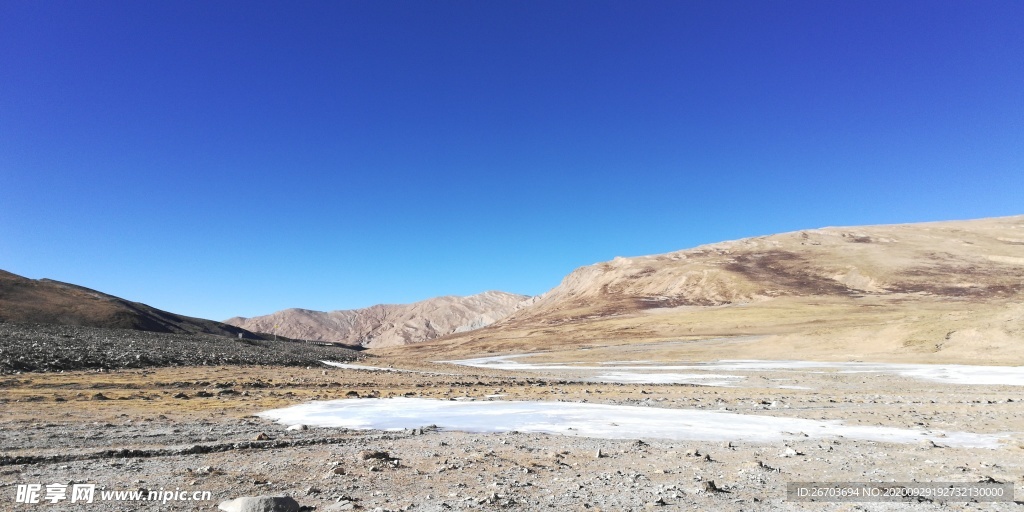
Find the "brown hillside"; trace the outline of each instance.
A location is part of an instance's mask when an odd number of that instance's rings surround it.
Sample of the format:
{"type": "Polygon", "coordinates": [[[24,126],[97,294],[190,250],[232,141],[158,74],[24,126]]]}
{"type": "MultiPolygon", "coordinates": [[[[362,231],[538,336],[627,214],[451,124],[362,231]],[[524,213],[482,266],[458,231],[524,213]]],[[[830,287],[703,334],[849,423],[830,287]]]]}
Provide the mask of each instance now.
{"type": "Polygon", "coordinates": [[[248,338],[259,338],[247,330],[214,321],[178,315],[80,286],[47,279],[32,280],[0,269],[0,322],[57,324],[93,327],[131,329],[164,333],[207,334],[237,337],[239,333],[248,338]]]}
{"type": "Polygon", "coordinates": [[[300,309],[289,309],[262,316],[250,318],[234,317],[224,322],[256,332],[278,334],[299,339],[335,342],[352,346],[381,347],[401,345],[420,342],[446,335],[478,329],[506,317],[519,308],[527,297],[498,291],[490,291],[465,297],[451,296],[438,297],[410,304],[394,305],[377,305],[362,309],[325,312],[300,309]]]}
{"type": "Polygon", "coordinates": [[[576,269],[558,286],[506,319],[480,331],[455,335],[394,354],[469,354],[588,348],[616,346],[655,342],[649,348],[665,357],[713,359],[745,358],[858,359],[940,362],[992,362],[1024,365],[1024,216],[976,220],[900,225],[817,229],[718,243],[661,255],[623,258],[576,269]],[[725,337],[733,340],[697,341],[725,337]]]}

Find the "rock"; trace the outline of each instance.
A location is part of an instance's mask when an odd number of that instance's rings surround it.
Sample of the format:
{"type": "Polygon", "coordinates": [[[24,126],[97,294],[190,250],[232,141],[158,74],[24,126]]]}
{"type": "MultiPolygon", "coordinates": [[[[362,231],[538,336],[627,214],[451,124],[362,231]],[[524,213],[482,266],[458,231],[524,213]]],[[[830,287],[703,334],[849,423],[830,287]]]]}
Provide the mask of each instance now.
{"type": "Polygon", "coordinates": [[[110,399],[101,393],[96,393],[90,398],[93,400],[108,400],[110,399]]]}
{"type": "Polygon", "coordinates": [[[663,498],[658,498],[657,500],[650,502],[646,503],[645,506],[646,509],[651,509],[667,505],[667,501],[666,503],[663,498]]]}
{"type": "Polygon", "coordinates": [[[799,452],[791,447],[787,447],[783,453],[780,455],[783,457],[791,457],[801,455],[805,455],[801,452],[799,452]]]}
{"type": "Polygon", "coordinates": [[[257,441],[269,440],[270,439],[268,435],[262,432],[258,434],[253,438],[256,442],[257,441]]]}
{"type": "Polygon", "coordinates": [[[324,509],[330,511],[346,511],[355,510],[355,504],[352,502],[346,502],[342,503],[337,503],[329,506],[324,509]]]}
{"type": "Polygon", "coordinates": [[[223,502],[218,505],[218,509],[227,512],[298,512],[300,508],[299,505],[293,498],[285,496],[258,496],[256,497],[241,497],[223,502]]]}
{"type": "Polygon", "coordinates": [[[303,431],[308,430],[308,426],[307,426],[303,424],[296,424],[298,425],[293,425],[289,426],[286,430],[291,431],[303,431]]]}
{"type": "Polygon", "coordinates": [[[717,486],[714,480],[708,480],[703,482],[703,492],[714,492],[716,493],[721,492],[729,492],[722,489],[717,486]]]}
{"type": "Polygon", "coordinates": [[[684,453],[684,455],[693,457],[697,457],[701,456],[701,454],[697,449],[691,448],[692,449],[687,449],[684,453]]]}
{"type": "Polygon", "coordinates": [[[359,459],[364,461],[371,460],[380,460],[387,461],[392,459],[388,452],[384,451],[376,450],[363,450],[359,452],[358,457],[359,459]]]}
{"type": "Polygon", "coordinates": [[[215,396],[211,393],[206,391],[200,391],[196,393],[197,398],[198,397],[202,397],[206,398],[215,396]]]}
{"type": "Polygon", "coordinates": [[[175,394],[171,397],[178,399],[188,399],[189,397],[188,395],[182,392],[180,392],[175,394]]]}
{"type": "Polygon", "coordinates": [[[595,458],[602,458],[603,456],[602,450],[599,448],[598,448],[595,455],[595,458]]]}
{"type": "Polygon", "coordinates": [[[939,446],[935,444],[932,440],[928,439],[924,439],[919,442],[919,446],[924,449],[938,448],[939,446]]]}

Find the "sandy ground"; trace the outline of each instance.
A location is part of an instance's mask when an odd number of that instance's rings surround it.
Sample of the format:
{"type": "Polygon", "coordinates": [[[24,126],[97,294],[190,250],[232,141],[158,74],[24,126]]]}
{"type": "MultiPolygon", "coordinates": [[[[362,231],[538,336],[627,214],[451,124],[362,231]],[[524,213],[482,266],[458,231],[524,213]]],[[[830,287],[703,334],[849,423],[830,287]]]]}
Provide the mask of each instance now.
{"type": "Polygon", "coordinates": [[[693,385],[600,383],[558,371],[523,372],[371,358],[361,364],[402,367],[424,373],[321,367],[219,367],[20,374],[0,378],[0,510],[215,510],[218,502],[240,496],[285,493],[314,510],[919,510],[1024,510],[1024,386],[944,384],[883,373],[765,371],[746,373],[742,387],[710,387],[693,385]],[[300,431],[253,415],[313,400],[401,397],[470,400],[540,400],[704,410],[819,420],[841,420],[844,424],[1008,435],[997,449],[944,447],[918,443],[888,443],[841,438],[812,439],[794,435],[780,442],[709,442],[647,438],[609,440],[538,433],[480,433],[419,429],[384,431],[311,427],[300,431]],[[1006,482],[1016,484],[1016,503],[803,503],[786,500],[786,483],[801,481],[1006,482]],[[91,504],[16,504],[18,484],[85,483],[109,490],[210,491],[212,500],[192,502],[97,501],[91,504]],[[807,389],[778,388],[780,382],[807,389]],[[387,455],[369,455],[366,450],[384,451],[387,455]]]}

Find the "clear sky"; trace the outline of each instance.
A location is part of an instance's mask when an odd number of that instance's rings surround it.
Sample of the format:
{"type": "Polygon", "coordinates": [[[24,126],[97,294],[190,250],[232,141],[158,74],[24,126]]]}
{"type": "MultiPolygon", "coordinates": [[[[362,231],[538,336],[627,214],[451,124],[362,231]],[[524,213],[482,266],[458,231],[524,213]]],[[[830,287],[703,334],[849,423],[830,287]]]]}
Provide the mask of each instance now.
{"type": "Polygon", "coordinates": [[[292,306],[329,311],[496,289],[532,295],[545,292],[576,267],[623,256],[660,253],[723,240],[813,227],[976,218],[1024,213],[1024,2],[1014,1],[470,1],[97,1],[7,0],[0,2],[0,268],[22,275],[71,282],[182,314],[218,319],[263,314],[292,306]]]}

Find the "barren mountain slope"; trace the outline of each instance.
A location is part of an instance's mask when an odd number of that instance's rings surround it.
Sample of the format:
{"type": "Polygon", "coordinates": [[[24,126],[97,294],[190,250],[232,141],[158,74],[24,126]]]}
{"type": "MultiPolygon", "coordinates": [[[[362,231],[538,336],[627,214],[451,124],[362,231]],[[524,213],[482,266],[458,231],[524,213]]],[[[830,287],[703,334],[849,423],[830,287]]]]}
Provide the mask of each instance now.
{"type": "Polygon", "coordinates": [[[449,337],[395,354],[460,354],[504,352],[686,340],[694,342],[650,345],[651,350],[667,356],[720,359],[762,357],[846,360],[860,358],[932,361],[983,361],[1024,364],[1024,216],[988,219],[901,225],[815,229],[713,244],[661,255],[624,258],[576,269],[557,287],[535,299],[532,305],[485,329],[449,337]],[[743,342],[695,340],[760,334],[743,342]]]}
{"type": "Polygon", "coordinates": [[[209,334],[235,337],[240,333],[250,339],[258,337],[245,330],[214,321],[178,315],[83,287],[47,279],[32,280],[0,269],[0,321],[18,323],[60,324],[91,327],[131,329],[156,332],[186,334],[209,334]]]}
{"type": "Polygon", "coordinates": [[[262,316],[250,318],[234,317],[224,322],[256,332],[275,333],[292,338],[336,342],[354,346],[381,347],[409,344],[432,339],[445,335],[481,328],[505,317],[516,309],[528,297],[497,291],[490,291],[466,297],[445,296],[405,305],[377,305],[362,309],[325,312],[297,309],[289,309],[262,316]]]}

